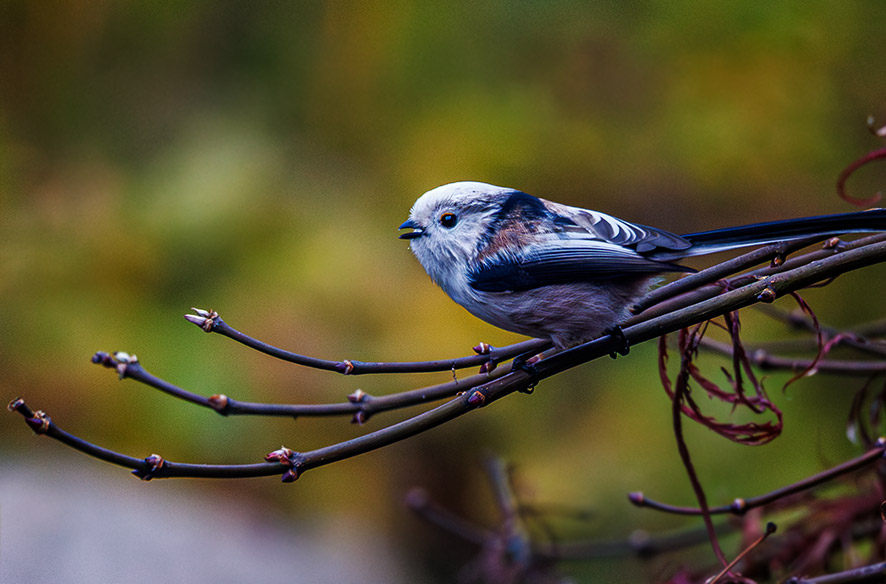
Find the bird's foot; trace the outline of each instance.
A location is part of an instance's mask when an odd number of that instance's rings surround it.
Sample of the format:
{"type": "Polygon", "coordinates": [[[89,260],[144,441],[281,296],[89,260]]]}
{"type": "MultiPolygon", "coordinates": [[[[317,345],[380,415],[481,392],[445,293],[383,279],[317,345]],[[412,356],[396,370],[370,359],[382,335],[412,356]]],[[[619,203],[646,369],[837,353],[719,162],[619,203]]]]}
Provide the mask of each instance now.
{"type": "Polygon", "coordinates": [[[526,388],[520,391],[524,393],[531,393],[540,380],[539,372],[535,364],[539,361],[540,356],[534,352],[528,352],[517,356],[513,359],[512,364],[511,371],[515,371],[519,370],[527,373],[530,377],[530,381],[526,388]]]}
{"type": "Polygon", "coordinates": [[[615,349],[610,354],[610,358],[615,359],[619,355],[625,356],[629,354],[630,350],[630,343],[626,338],[622,329],[618,324],[603,331],[603,335],[610,335],[616,344],[615,349]]]}

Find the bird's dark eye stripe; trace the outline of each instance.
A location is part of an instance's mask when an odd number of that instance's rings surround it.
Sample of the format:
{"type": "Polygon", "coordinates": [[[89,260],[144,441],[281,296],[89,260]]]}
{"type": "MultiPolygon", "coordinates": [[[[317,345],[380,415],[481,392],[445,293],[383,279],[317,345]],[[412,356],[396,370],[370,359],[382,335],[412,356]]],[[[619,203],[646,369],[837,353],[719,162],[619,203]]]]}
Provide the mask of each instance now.
{"type": "Polygon", "coordinates": [[[446,228],[451,228],[455,226],[457,222],[457,217],[454,213],[446,212],[441,215],[439,221],[442,226],[446,228]]]}

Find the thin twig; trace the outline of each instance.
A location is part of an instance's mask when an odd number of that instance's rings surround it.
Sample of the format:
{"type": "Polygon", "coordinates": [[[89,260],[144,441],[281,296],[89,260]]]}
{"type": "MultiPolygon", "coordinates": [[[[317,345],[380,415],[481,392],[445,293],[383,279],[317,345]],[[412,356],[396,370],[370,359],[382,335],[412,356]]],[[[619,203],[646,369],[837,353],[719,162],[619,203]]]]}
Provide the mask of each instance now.
{"type": "Polygon", "coordinates": [[[845,571],[811,578],[801,577],[796,577],[786,580],[784,584],[835,584],[868,583],[883,582],[886,578],[886,562],[860,567],[845,571]]]}
{"type": "Polygon", "coordinates": [[[134,356],[124,353],[114,353],[98,352],[93,357],[93,362],[116,370],[121,379],[128,378],[145,384],[180,399],[215,410],[222,415],[246,415],[292,417],[312,417],[352,415],[355,422],[365,423],[372,414],[448,398],[506,374],[507,370],[497,370],[487,374],[478,374],[463,379],[383,396],[374,396],[359,390],[347,396],[347,401],[335,403],[317,404],[287,404],[248,402],[236,400],[224,394],[215,394],[207,397],[185,390],[149,373],[134,356]]]}
{"type": "Polygon", "coordinates": [[[740,561],[776,531],[776,525],[771,522],[767,523],[765,531],[753,542],[748,546],[727,565],[723,569],[720,573],[707,583],[709,584],[716,584],[722,580],[740,561]]]}
{"type": "MultiPolygon", "coordinates": [[[[748,350],[751,361],[757,368],[773,370],[787,370],[795,372],[807,370],[815,363],[816,372],[842,375],[867,377],[873,374],[886,372],[886,362],[879,361],[841,360],[820,359],[816,363],[811,359],[796,359],[774,355],[763,349],[748,350]]],[[[727,356],[732,356],[732,345],[705,337],[700,345],[705,348],[727,356]]]]}
{"type": "MultiPolygon", "coordinates": [[[[838,337],[840,346],[847,346],[862,352],[870,353],[879,356],[886,356],[886,344],[873,342],[865,336],[877,333],[878,329],[881,335],[883,323],[866,323],[865,329],[854,329],[842,330],[832,327],[820,325],[818,329],[826,342],[838,337]]],[[[786,311],[770,305],[758,305],[757,310],[773,319],[791,326],[812,332],[816,332],[815,324],[811,318],[801,311],[786,311]]]]}
{"type": "Polygon", "coordinates": [[[103,461],[127,468],[132,469],[133,474],[143,479],[174,477],[207,478],[220,478],[224,479],[275,476],[286,470],[282,465],[271,463],[228,465],[195,464],[167,461],[158,455],[153,454],[143,459],[131,457],[90,443],[59,428],[45,412],[32,410],[20,397],[9,403],[8,410],[22,414],[27,424],[36,434],[50,437],[76,450],[103,461]]]}
{"type": "Polygon", "coordinates": [[[254,338],[231,327],[215,311],[193,308],[195,315],[185,315],[186,319],[204,330],[220,334],[253,349],[273,357],[307,367],[338,372],[346,375],[430,372],[449,371],[490,364],[490,370],[498,363],[531,351],[540,352],[550,347],[550,342],[540,339],[532,339],[500,348],[481,343],[473,349],[477,354],[453,359],[413,362],[365,362],[354,360],[346,360],[336,361],[316,358],[296,353],[279,348],[254,338]]]}
{"type": "MultiPolygon", "coordinates": [[[[795,483],[756,497],[748,498],[737,498],[729,505],[708,508],[705,512],[712,514],[726,514],[743,515],[752,509],[764,506],[786,497],[815,487],[841,476],[873,464],[882,459],[886,450],[886,438],[880,438],[877,442],[877,446],[860,456],[845,462],[795,483]]],[[[631,492],[628,497],[630,502],[639,507],[646,507],[663,512],[680,515],[703,515],[705,511],[699,508],[675,506],[659,502],[648,498],[642,492],[631,492]]]]}

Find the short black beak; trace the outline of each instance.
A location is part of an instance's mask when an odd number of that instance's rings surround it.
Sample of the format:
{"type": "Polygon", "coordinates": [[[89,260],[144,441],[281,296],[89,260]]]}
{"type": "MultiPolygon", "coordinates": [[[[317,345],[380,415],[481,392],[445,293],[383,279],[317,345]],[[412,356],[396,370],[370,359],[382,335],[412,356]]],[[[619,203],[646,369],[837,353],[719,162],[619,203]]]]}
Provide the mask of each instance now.
{"type": "Polygon", "coordinates": [[[407,220],[399,226],[400,230],[409,228],[414,230],[406,233],[399,234],[399,239],[414,239],[420,237],[424,234],[423,230],[412,220],[407,220]]]}

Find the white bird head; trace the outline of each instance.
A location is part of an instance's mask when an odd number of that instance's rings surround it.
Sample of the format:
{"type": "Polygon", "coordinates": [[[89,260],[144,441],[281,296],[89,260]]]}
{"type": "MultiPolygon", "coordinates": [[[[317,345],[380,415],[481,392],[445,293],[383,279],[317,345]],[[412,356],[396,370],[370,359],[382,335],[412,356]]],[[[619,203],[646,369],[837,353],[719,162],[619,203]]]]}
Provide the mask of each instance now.
{"type": "Polygon", "coordinates": [[[428,191],[416,200],[407,219],[399,229],[412,228],[411,232],[401,234],[400,238],[410,240],[410,248],[434,282],[447,290],[449,282],[462,280],[465,267],[475,260],[481,245],[490,238],[489,232],[504,199],[515,190],[479,182],[465,182],[447,184],[428,191]]]}

